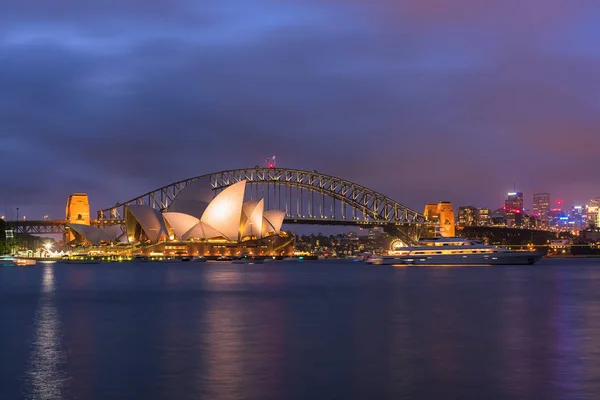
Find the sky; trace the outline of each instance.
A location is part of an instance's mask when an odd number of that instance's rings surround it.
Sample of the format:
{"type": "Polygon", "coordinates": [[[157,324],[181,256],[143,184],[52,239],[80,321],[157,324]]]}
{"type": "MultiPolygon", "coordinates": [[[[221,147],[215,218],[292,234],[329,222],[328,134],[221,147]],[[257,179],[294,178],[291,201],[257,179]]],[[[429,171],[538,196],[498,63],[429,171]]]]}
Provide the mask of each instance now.
{"type": "Polygon", "coordinates": [[[92,213],[181,179],[229,169],[252,167],[275,154],[279,167],[318,171],[362,184],[422,213],[425,202],[451,201],[456,205],[498,208],[514,185],[525,194],[526,206],[531,206],[531,193],[546,192],[568,204],[583,203],[600,193],[600,4],[597,0],[202,0],[104,0],[0,0],[0,213],[13,217],[17,206],[30,219],[63,217],[67,197],[75,191],[89,194],[92,213]]]}

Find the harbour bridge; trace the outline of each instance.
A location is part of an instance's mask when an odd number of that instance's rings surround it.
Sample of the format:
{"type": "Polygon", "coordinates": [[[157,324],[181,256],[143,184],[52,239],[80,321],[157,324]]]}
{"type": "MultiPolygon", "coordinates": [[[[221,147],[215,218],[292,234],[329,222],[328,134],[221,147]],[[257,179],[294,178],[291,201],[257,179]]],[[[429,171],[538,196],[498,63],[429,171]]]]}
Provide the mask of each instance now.
{"type": "MultiPolygon", "coordinates": [[[[413,210],[372,189],[340,178],[312,171],[278,168],[256,168],[229,170],[202,175],[172,183],[112,207],[99,210],[92,224],[101,226],[106,225],[122,224],[126,207],[130,205],[145,205],[161,211],[166,211],[181,191],[193,182],[202,179],[209,181],[215,195],[232,184],[246,179],[246,200],[264,199],[265,210],[279,209],[285,211],[284,223],[292,224],[339,225],[366,227],[383,227],[386,232],[399,237],[410,243],[415,242],[424,232],[428,225],[423,214],[413,210]]],[[[34,233],[58,233],[63,230],[67,221],[25,221],[9,225],[19,232],[34,233]]]]}

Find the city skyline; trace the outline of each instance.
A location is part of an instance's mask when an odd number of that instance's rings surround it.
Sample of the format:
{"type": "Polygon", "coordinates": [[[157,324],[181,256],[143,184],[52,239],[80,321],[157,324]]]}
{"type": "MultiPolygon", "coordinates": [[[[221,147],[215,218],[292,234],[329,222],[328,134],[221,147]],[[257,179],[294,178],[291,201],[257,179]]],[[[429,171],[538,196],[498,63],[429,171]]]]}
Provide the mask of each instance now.
{"type": "MultiPolygon", "coordinates": [[[[568,203],[563,201],[561,197],[555,197],[551,194],[546,192],[531,193],[528,202],[528,197],[522,192],[507,192],[503,200],[497,201],[495,205],[491,206],[487,205],[479,205],[473,202],[457,203],[450,201],[457,213],[460,207],[473,207],[477,209],[487,209],[491,212],[508,209],[506,205],[508,199],[512,198],[516,195],[523,195],[523,213],[531,215],[536,215],[535,206],[535,197],[539,195],[549,195],[550,202],[547,206],[549,210],[554,210],[561,209],[564,211],[568,211],[575,207],[585,207],[589,204],[597,202],[600,196],[594,197],[582,202],[576,202],[568,203]]],[[[64,215],[61,214],[62,210],[50,215],[48,209],[56,209],[56,206],[42,208],[42,214],[30,213],[30,220],[53,219],[64,219],[64,215]]],[[[0,218],[7,220],[15,219],[19,209],[15,206],[9,205],[3,205],[4,212],[0,212],[0,218]]],[[[38,207],[35,206],[27,208],[20,207],[20,219],[27,218],[28,212],[34,210],[39,211],[38,207]]],[[[90,201],[91,209],[91,220],[96,218],[95,210],[97,211],[102,207],[94,208],[94,201],[90,201]]],[[[427,204],[432,202],[428,201],[420,208],[414,208],[416,212],[427,214],[425,209],[427,204]]],[[[449,200],[438,200],[442,202],[449,200]]]]}
{"type": "Polygon", "coordinates": [[[461,0],[449,7],[438,1],[307,1],[302,3],[209,1],[199,5],[185,1],[143,3],[135,0],[106,3],[9,1],[0,15],[0,70],[3,89],[0,94],[0,167],[3,172],[0,213],[10,215],[19,206],[21,215],[62,218],[67,197],[74,192],[87,192],[93,212],[175,181],[212,172],[260,165],[266,156],[277,155],[280,167],[322,171],[372,188],[422,213],[425,203],[449,200],[456,206],[500,207],[516,179],[517,190],[524,193],[526,208],[532,209],[532,193],[547,192],[567,205],[583,204],[600,195],[596,149],[600,144],[596,73],[600,59],[595,41],[600,25],[600,5],[595,2],[527,1],[488,2],[461,0]]]}

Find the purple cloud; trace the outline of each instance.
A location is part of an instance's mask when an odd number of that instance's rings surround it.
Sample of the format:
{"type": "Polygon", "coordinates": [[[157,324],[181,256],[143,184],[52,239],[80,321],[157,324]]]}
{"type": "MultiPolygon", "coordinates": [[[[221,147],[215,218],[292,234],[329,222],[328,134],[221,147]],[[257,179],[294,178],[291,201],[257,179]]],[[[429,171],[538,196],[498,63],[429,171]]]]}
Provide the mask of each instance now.
{"type": "Polygon", "coordinates": [[[35,214],[61,218],[66,197],[73,191],[88,191],[94,211],[180,179],[224,169],[255,166],[267,155],[277,154],[281,167],[319,170],[372,187],[419,211],[427,201],[452,200],[456,205],[499,206],[514,179],[528,199],[534,191],[547,191],[568,201],[582,202],[599,195],[596,172],[600,166],[594,150],[600,146],[597,73],[600,59],[594,40],[600,18],[600,7],[593,2],[533,1],[522,2],[440,1],[314,1],[286,3],[265,1],[164,2],[135,2],[44,2],[0,1],[0,73],[0,167],[4,172],[0,204],[35,214]]]}

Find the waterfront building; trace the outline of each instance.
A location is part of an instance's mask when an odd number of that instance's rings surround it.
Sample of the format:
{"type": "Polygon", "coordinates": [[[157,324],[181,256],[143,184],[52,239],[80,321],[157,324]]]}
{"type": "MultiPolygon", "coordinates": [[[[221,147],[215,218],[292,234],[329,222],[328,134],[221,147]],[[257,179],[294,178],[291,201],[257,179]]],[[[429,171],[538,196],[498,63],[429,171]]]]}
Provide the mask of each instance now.
{"type": "MultiPolygon", "coordinates": [[[[235,256],[246,254],[257,256],[276,255],[290,255],[293,251],[292,236],[281,230],[285,214],[283,210],[274,210],[264,211],[264,199],[244,201],[246,181],[236,183],[224,189],[212,199],[207,198],[212,191],[209,186],[210,182],[196,181],[181,191],[167,210],[159,211],[149,206],[132,204],[125,208],[125,235],[119,238],[138,253],[150,256],[235,256]]],[[[111,227],[99,228],[86,226],[81,224],[67,224],[77,235],[80,242],[96,246],[119,241],[111,227]]]]}
{"type": "Polygon", "coordinates": [[[460,206],[458,210],[458,221],[459,225],[466,226],[477,226],[479,218],[478,208],[471,206],[460,206]]]}

